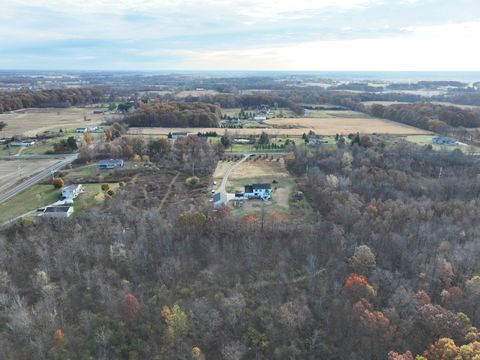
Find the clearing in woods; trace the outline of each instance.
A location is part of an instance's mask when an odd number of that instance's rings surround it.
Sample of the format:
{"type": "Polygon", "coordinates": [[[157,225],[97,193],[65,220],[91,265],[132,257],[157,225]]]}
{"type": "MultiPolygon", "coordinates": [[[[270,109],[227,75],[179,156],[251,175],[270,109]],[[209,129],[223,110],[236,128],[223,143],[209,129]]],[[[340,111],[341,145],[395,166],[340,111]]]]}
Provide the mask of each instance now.
{"type": "Polygon", "coordinates": [[[84,127],[99,124],[105,120],[105,114],[93,114],[94,108],[87,108],[71,107],[69,108],[33,108],[18,110],[10,113],[0,114],[0,121],[4,121],[7,125],[1,132],[1,137],[11,137],[17,135],[29,136],[32,137],[39,133],[52,129],[57,130],[61,128],[67,128],[79,126],[84,127]]]}
{"type": "MultiPolygon", "coordinates": [[[[271,183],[273,191],[272,201],[252,200],[246,200],[240,203],[236,204],[232,200],[229,204],[234,207],[234,213],[241,215],[248,213],[258,214],[262,211],[262,207],[270,213],[279,213],[295,215],[291,211],[292,195],[293,191],[297,189],[294,179],[286,169],[283,158],[258,159],[258,157],[252,157],[235,168],[230,175],[227,185],[227,191],[231,193],[240,192],[244,192],[244,185],[255,183],[271,183]]],[[[227,169],[234,163],[230,161],[219,161],[213,177],[217,182],[218,187],[227,169]]]]}

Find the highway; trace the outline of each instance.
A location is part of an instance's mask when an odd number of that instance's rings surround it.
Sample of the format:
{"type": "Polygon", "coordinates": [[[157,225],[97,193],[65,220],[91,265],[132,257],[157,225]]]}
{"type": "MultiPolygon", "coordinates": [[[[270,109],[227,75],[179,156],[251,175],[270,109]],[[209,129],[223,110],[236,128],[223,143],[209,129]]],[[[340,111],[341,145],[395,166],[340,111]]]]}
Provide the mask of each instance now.
{"type": "MultiPolygon", "coordinates": [[[[57,171],[70,164],[78,158],[78,154],[63,156],[61,161],[43,170],[29,178],[23,181],[19,184],[1,194],[0,195],[0,204],[6,201],[20,192],[36,184],[45,178],[52,175],[53,172],[57,171]]],[[[29,156],[25,155],[23,156],[17,156],[11,158],[17,159],[21,158],[28,159],[38,159],[37,155],[29,156]]]]}

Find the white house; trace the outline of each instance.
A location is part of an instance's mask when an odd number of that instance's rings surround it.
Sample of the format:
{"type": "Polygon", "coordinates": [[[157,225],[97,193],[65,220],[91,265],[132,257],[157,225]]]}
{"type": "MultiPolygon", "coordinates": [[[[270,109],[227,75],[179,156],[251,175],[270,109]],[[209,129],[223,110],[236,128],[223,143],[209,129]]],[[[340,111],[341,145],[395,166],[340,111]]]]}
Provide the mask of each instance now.
{"type": "Polygon", "coordinates": [[[84,189],[82,185],[80,184],[76,184],[78,185],[71,185],[67,186],[62,189],[62,197],[66,199],[75,199],[78,195],[84,191],[84,189]]]}
{"type": "Polygon", "coordinates": [[[73,207],[71,206],[48,206],[50,207],[46,207],[44,212],[43,215],[44,216],[52,218],[66,218],[72,215],[74,211],[73,207]]]}
{"type": "Polygon", "coordinates": [[[270,200],[271,198],[272,189],[271,188],[271,184],[265,183],[261,184],[255,184],[245,185],[244,189],[245,189],[243,196],[246,199],[255,199],[270,200]]]}
{"type": "Polygon", "coordinates": [[[254,120],[257,121],[263,121],[267,120],[266,116],[260,115],[256,115],[255,117],[254,115],[254,120]]]}

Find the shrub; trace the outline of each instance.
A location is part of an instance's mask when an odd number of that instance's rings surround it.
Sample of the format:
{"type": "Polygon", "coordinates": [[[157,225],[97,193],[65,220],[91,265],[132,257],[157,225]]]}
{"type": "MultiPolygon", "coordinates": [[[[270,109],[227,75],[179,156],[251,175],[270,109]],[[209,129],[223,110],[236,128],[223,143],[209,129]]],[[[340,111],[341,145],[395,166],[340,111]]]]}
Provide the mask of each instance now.
{"type": "Polygon", "coordinates": [[[64,185],[64,181],[63,179],[59,177],[55,177],[52,182],[53,186],[58,189],[63,187],[64,185]]]}
{"type": "Polygon", "coordinates": [[[102,183],[101,188],[101,190],[105,192],[109,190],[110,188],[108,183],[102,183]]]}
{"type": "Polygon", "coordinates": [[[185,180],[185,184],[188,186],[193,186],[199,183],[200,179],[198,177],[194,176],[192,177],[190,177],[185,180]]]}

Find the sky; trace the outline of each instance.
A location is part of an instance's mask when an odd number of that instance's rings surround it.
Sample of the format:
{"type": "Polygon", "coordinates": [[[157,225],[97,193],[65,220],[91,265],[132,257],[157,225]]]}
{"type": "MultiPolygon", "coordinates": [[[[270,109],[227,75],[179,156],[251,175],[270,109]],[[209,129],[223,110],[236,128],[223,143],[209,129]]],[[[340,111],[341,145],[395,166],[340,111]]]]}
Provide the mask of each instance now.
{"type": "Polygon", "coordinates": [[[139,71],[180,70],[360,71],[480,71],[480,1],[476,0],[184,0],[0,0],[2,4],[0,14],[0,69],[64,70],[134,70],[139,71]]]}

